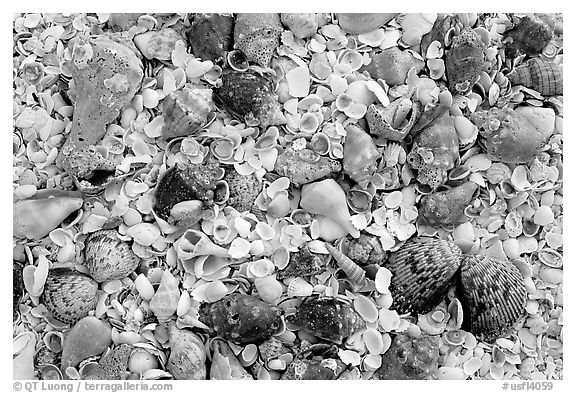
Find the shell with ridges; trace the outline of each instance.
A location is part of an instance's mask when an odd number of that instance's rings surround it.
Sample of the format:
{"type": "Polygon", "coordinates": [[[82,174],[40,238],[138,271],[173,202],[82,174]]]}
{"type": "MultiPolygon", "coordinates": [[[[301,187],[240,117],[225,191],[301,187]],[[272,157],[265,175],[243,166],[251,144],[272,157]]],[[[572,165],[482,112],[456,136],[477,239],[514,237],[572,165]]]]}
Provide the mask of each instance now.
{"type": "Polygon", "coordinates": [[[357,287],[361,287],[366,283],[365,275],[365,271],[339,250],[330,244],[326,243],[324,244],[338,265],[344,272],[349,279],[353,286],[357,287]]]}
{"type": "Polygon", "coordinates": [[[544,96],[563,95],[563,71],[561,66],[551,61],[540,58],[534,58],[516,67],[513,71],[506,75],[513,86],[518,85],[522,85],[540,92],[544,96]]]}
{"type": "Polygon", "coordinates": [[[85,263],[88,267],[90,274],[95,281],[100,283],[106,281],[124,278],[134,271],[138,265],[140,260],[133,252],[128,243],[122,241],[118,238],[116,230],[102,230],[90,234],[85,241],[85,246],[84,253],[85,263]]]}
{"type": "Polygon", "coordinates": [[[350,176],[354,180],[363,188],[367,187],[369,178],[373,175],[377,168],[377,160],[381,157],[381,153],[377,149],[375,143],[368,133],[356,125],[350,124],[345,127],[346,133],[346,137],[344,145],[343,172],[350,176]]]}

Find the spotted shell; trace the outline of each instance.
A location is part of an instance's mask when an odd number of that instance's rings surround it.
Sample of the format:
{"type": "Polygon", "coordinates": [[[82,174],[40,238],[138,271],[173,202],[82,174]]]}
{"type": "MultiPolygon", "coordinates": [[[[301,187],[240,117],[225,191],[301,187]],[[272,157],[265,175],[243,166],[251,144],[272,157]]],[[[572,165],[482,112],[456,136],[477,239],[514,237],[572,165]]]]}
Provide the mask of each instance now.
{"type": "Polygon", "coordinates": [[[510,262],[487,256],[468,255],[463,258],[458,289],[458,296],[462,303],[464,311],[464,329],[468,330],[481,340],[492,341],[509,333],[514,325],[525,313],[524,307],[527,299],[526,288],[520,271],[510,262]]]}
{"type": "Polygon", "coordinates": [[[439,304],[454,281],[456,273],[460,265],[460,260],[462,253],[459,247],[454,243],[444,240],[426,237],[417,237],[406,241],[396,252],[392,253],[384,264],[392,273],[392,279],[390,288],[394,301],[392,306],[400,313],[410,312],[414,311],[423,314],[430,311],[439,304]]]}
{"type": "Polygon", "coordinates": [[[237,16],[234,28],[234,46],[244,52],[249,60],[255,62],[263,67],[267,67],[269,64],[275,49],[279,46],[280,36],[283,30],[281,23],[279,14],[275,13],[240,13],[237,16]]]}
{"type": "Polygon", "coordinates": [[[517,85],[521,85],[535,90],[546,96],[563,95],[563,71],[561,66],[552,61],[539,58],[529,59],[526,63],[517,66],[513,71],[506,75],[513,86],[517,85]]]}
{"type": "Polygon", "coordinates": [[[59,267],[50,270],[47,277],[42,296],[42,301],[46,307],[56,319],[62,322],[72,324],[88,315],[89,311],[93,310],[96,306],[98,285],[94,280],[87,275],[75,270],[69,268],[59,267]]]}
{"type": "Polygon", "coordinates": [[[296,309],[296,313],[285,317],[288,322],[320,338],[339,344],[346,338],[364,328],[365,324],[360,315],[353,309],[351,305],[335,298],[329,297],[324,298],[309,298],[296,309]]]}
{"type": "Polygon", "coordinates": [[[233,207],[239,212],[250,211],[252,208],[256,199],[262,188],[262,183],[257,179],[255,175],[242,175],[234,170],[228,170],[224,178],[224,179],[228,184],[230,195],[227,204],[233,207]]]}
{"type": "Polygon", "coordinates": [[[469,27],[466,27],[453,39],[451,49],[446,52],[446,69],[450,90],[455,93],[468,94],[477,80],[479,76],[485,61],[487,49],[479,34],[469,27]]]}
{"type": "Polygon", "coordinates": [[[439,346],[438,339],[434,336],[422,336],[417,338],[413,338],[405,334],[399,334],[394,339],[389,350],[383,355],[381,367],[375,372],[373,378],[383,380],[397,379],[400,380],[418,380],[427,379],[435,376],[438,370],[439,346]]]}
{"type": "Polygon", "coordinates": [[[520,20],[514,27],[503,34],[503,42],[505,42],[507,57],[514,57],[518,52],[523,53],[529,56],[536,56],[541,53],[544,48],[550,41],[554,35],[552,22],[546,18],[541,17],[530,14],[520,19],[520,20]]]}
{"type": "Polygon", "coordinates": [[[121,241],[117,236],[117,230],[100,230],[89,235],[85,241],[84,258],[91,276],[95,281],[100,283],[106,281],[124,278],[134,271],[138,265],[140,260],[132,251],[128,243],[121,241]]]}
{"type": "Polygon", "coordinates": [[[164,120],[161,133],[163,139],[167,139],[182,136],[186,136],[194,134],[197,130],[208,122],[208,117],[213,109],[212,94],[211,89],[185,87],[181,90],[170,93],[164,100],[162,113],[164,120]]]}
{"type": "Polygon", "coordinates": [[[455,224],[462,220],[464,214],[464,210],[470,203],[478,187],[477,183],[471,182],[466,183],[445,191],[437,192],[432,193],[423,197],[421,201],[421,206],[419,210],[420,216],[424,222],[434,225],[446,225],[455,224]]]}
{"type": "Polygon", "coordinates": [[[322,178],[333,172],[337,172],[341,170],[341,165],[339,161],[323,156],[309,149],[304,149],[297,151],[289,147],[281,154],[278,157],[275,164],[275,171],[280,175],[288,177],[293,184],[302,185],[322,178]]]}
{"type": "Polygon", "coordinates": [[[204,60],[218,61],[222,59],[225,53],[231,50],[233,42],[233,31],[234,19],[231,14],[203,13],[191,15],[190,27],[185,33],[188,43],[192,49],[192,52],[195,56],[204,60]]]}

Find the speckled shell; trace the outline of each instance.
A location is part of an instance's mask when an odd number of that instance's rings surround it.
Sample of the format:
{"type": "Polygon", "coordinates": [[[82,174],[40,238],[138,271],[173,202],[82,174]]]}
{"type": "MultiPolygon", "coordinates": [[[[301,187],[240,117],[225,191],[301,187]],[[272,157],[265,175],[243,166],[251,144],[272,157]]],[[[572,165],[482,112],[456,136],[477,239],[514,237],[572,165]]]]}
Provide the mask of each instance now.
{"type": "Polygon", "coordinates": [[[546,138],[541,134],[527,118],[517,113],[513,110],[507,107],[501,109],[494,107],[487,111],[480,111],[470,114],[470,120],[479,127],[481,135],[486,138],[486,147],[489,158],[494,161],[500,161],[506,163],[527,163],[531,161],[540,153],[546,142],[546,138]]]}
{"type": "Polygon", "coordinates": [[[22,296],[24,292],[24,285],[22,275],[23,266],[19,263],[13,260],[13,321],[17,320],[18,310],[18,305],[22,296]]]}
{"type": "Polygon", "coordinates": [[[139,263],[140,259],[133,253],[129,244],[120,240],[117,235],[117,230],[100,230],[89,235],[85,241],[84,255],[85,261],[91,276],[95,281],[99,283],[110,280],[120,279],[125,277],[135,270],[139,263]]]}
{"type": "Polygon", "coordinates": [[[173,322],[169,324],[169,339],[171,350],[166,367],[175,379],[182,380],[205,380],[207,375],[206,364],[206,349],[200,337],[191,331],[184,329],[179,329],[173,322]]]}
{"type": "Polygon", "coordinates": [[[477,183],[471,182],[470,181],[446,191],[437,192],[424,196],[421,201],[421,207],[418,209],[422,220],[426,223],[432,225],[447,225],[459,223],[463,218],[464,214],[464,210],[470,203],[478,187],[477,183]]]}
{"type": "Polygon", "coordinates": [[[154,210],[161,218],[170,222],[170,211],[174,205],[180,202],[190,200],[200,200],[208,207],[212,205],[214,196],[215,184],[221,173],[221,170],[216,162],[198,165],[177,165],[168,169],[162,176],[158,182],[155,192],[154,199],[154,210]]]}
{"type": "Polygon", "coordinates": [[[275,171],[280,175],[288,177],[293,184],[302,185],[317,180],[321,179],[333,172],[337,172],[341,170],[341,165],[339,161],[322,156],[315,152],[309,149],[304,149],[296,151],[288,146],[278,157],[275,164],[275,171]]]}
{"type": "Polygon", "coordinates": [[[552,39],[554,34],[553,29],[553,22],[547,19],[542,16],[538,17],[532,14],[529,14],[521,19],[515,27],[503,33],[503,41],[506,42],[506,46],[508,57],[515,57],[519,52],[531,56],[536,56],[541,53],[548,42],[552,39]]]}
{"type": "Polygon", "coordinates": [[[460,93],[465,95],[469,93],[480,74],[485,60],[487,49],[479,34],[469,27],[465,27],[458,36],[454,37],[451,48],[446,54],[446,72],[450,89],[454,93],[460,93]]]}
{"type": "Polygon", "coordinates": [[[262,188],[262,183],[257,179],[255,175],[241,175],[233,169],[230,169],[225,175],[224,180],[228,183],[230,195],[227,204],[233,207],[239,212],[250,211],[252,208],[256,199],[262,188]]]}
{"type": "Polygon", "coordinates": [[[381,157],[381,153],[377,149],[372,137],[361,128],[353,124],[350,124],[345,127],[347,133],[344,141],[343,162],[343,172],[359,184],[361,188],[366,188],[370,178],[375,172],[377,168],[377,160],[381,157]]]}
{"type": "Polygon", "coordinates": [[[346,367],[346,366],[341,360],[328,358],[330,359],[297,359],[291,362],[286,372],[282,375],[281,380],[336,380],[346,367]]]}
{"type": "Polygon", "coordinates": [[[277,278],[282,279],[288,277],[304,277],[319,273],[324,269],[327,263],[325,256],[318,254],[312,253],[306,245],[304,245],[296,252],[290,252],[290,260],[287,266],[282,270],[278,271],[277,278]]]}
{"type": "Polygon", "coordinates": [[[275,13],[238,13],[234,29],[234,47],[243,51],[248,59],[264,67],[268,66],[275,50],[279,46],[280,36],[283,30],[281,23],[279,14],[275,13]]]}
{"type": "Polygon", "coordinates": [[[399,334],[394,339],[391,346],[388,350],[382,357],[382,366],[374,373],[373,378],[383,380],[419,380],[430,379],[430,377],[435,377],[438,370],[439,346],[439,340],[434,336],[423,336],[416,338],[412,338],[405,334],[399,334]]]}
{"type": "Polygon", "coordinates": [[[280,314],[277,308],[273,307],[266,303],[251,296],[243,294],[236,293],[225,296],[223,299],[211,304],[203,304],[200,310],[200,321],[204,323],[215,331],[217,335],[238,344],[261,343],[279,331],[281,324],[280,314]]]}
{"type": "Polygon", "coordinates": [[[409,70],[414,66],[417,73],[424,68],[424,61],[416,58],[412,53],[406,51],[402,51],[396,46],[383,50],[380,54],[371,55],[372,60],[370,64],[362,68],[361,71],[367,70],[373,79],[384,79],[388,85],[394,86],[404,84],[409,70]]]}
{"type": "Polygon", "coordinates": [[[372,104],[367,109],[366,117],[369,127],[370,133],[384,139],[396,141],[401,141],[409,133],[420,114],[419,106],[416,102],[412,102],[412,106],[410,114],[407,117],[407,121],[403,122],[401,126],[396,128],[392,125],[393,120],[396,115],[400,105],[403,101],[402,96],[390,103],[387,107],[383,107],[382,105],[372,104]]]}
{"type": "Polygon", "coordinates": [[[91,380],[119,380],[124,379],[128,365],[128,362],[132,349],[128,344],[122,344],[118,346],[111,352],[107,355],[101,358],[98,365],[92,369],[86,374],[84,379],[91,380]]]}
{"type": "Polygon", "coordinates": [[[507,75],[512,85],[521,85],[535,90],[546,96],[563,95],[563,71],[561,66],[551,61],[540,58],[534,58],[520,65],[507,75]]]}
{"type": "Polygon", "coordinates": [[[513,326],[525,313],[524,307],[527,299],[527,294],[522,275],[513,263],[486,256],[468,255],[463,258],[460,275],[460,282],[458,286],[458,297],[461,301],[464,311],[464,330],[470,330],[478,339],[486,341],[493,341],[509,333],[513,326]]]}
{"type": "Polygon", "coordinates": [[[59,267],[50,270],[44,286],[44,291],[42,295],[41,301],[57,320],[66,323],[73,324],[87,315],[96,306],[98,285],[94,280],[87,275],[75,270],[69,268],[59,267]]]}
{"type": "Polygon", "coordinates": [[[247,72],[232,71],[222,74],[222,86],[218,87],[213,90],[213,97],[217,105],[221,106],[228,110],[232,116],[243,122],[250,126],[254,126],[258,125],[263,128],[272,125],[284,124],[286,120],[281,110],[278,100],[278,95],[275,93],[270,81],[262,76],[247,72]]]}
{"type": "Polygon", "coordinates": [[[297,308],[296,313],[285,317],[288,322],[320,338],[339,344],[346,338],[364,328],[365,324],[359,314],[348,304],[336,298],[328,297],[323,298],[309,298],[297,308]]]}
{"type": "Polygon", "coordinates": [[[162,114],[164,119],[164,123],[162,127],[162,138],[167,139],[182,136],[192,135],[208,122],[208,116],[213,109],[212,94],[212,89],[183,87],[184,89],[169,93],[164,101],[162,114]]]}
{"type": "Polygon", "coordinates": [[[392,307],[400,313],[415,312],[422,314],[427,313],[437,306],[447,293],[449,288],[452,284],[459,266],[462,253],[459,247],[454,243],[436,238],[424,237],[417,237],[409,240],[400,247],[397,251],[392,253],[384,264],[392,273],[392,279],[390,288],[394,301],[392,307]]]}
{"type": "Polygon", "coordinates": [[[203,60],[220,61],[226,55],[224,54],[232,49],[234,19],[232,14],[201,13],[191,15],[190,27],[185,33],[188,43],[192,49],[192,53],[203,60]]]}
{"type": "Polygon", "coordinates": [[[362,265],[371,264],[376,264],[380,265],[385,257],[385,252],[379,239],[375,236],[361,234],[358,239],[354,239],[344,238],[341,245],[341,250],[352,260],[362,265]]]}

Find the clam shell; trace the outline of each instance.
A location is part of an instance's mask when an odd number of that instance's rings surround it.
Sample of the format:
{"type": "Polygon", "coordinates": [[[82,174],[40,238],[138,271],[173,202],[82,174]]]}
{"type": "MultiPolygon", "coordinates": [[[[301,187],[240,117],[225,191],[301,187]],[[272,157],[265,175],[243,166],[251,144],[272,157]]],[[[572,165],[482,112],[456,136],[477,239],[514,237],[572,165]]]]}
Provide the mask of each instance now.
{"type": "Polygon", "coordinates": [[[372,203],[373,196],[368,192],[363,190],[355,189],[349,189],[346,196],[348,205],[351,210],[357,213],[363,213],[370,210],[372,203]]]}
{"type": "Polygon", "coordinates": [[[119,239],[115,230],[103,230],[92,233],[85,240],[84,256],[87,267],[92,278],[99,283],[106,281],[120,279],[125,277],[135,270],[138,265],[140,260],[133,252],[128,243],[124,242],[119,239]]]}
{"type": "Polygon", "coordinates": [[[318,132],[313,135],[310,142],[310,148],[317,153],[321,155],[327,155],[330,150],[331,140],[326,134],[322,132],[318,132]]]}
{"type": "Polygon", "coordinates": [[[548,248],[544,248],[537,253],[539,259],[541,263],[549,267],[556,268],[561,268],[563,265],[563,259],[562,255],[558,252],[552,249],[548,248]]]}
{"type": "Polygon", "coordinates": [[[288,285],[287,290],[287,296],[291,297],[298,296],[306,297],[311,295],[313,291],[313,286],[305,280],[300,277],[295,277],[297,278],[292,279],[288,285]]]}
{"type": "Polygon", "coordinates": [[[450,345],[459,346],[463,344],[464,344],[467,334],[465,331],[461,330],[454,330],[446,332],[445,332],[442,336],[445,342],[449,344],[450,345]]]}
{"type": "Polygon", "coordinates": [[[280,298],[283,292],[283,288],[279,281],[278,282],[274,276],[269,276],[262,278],[257,278],[255,281],[255,286],[261,299],[268,303],[272,304],[276,304],[280,298]]]}

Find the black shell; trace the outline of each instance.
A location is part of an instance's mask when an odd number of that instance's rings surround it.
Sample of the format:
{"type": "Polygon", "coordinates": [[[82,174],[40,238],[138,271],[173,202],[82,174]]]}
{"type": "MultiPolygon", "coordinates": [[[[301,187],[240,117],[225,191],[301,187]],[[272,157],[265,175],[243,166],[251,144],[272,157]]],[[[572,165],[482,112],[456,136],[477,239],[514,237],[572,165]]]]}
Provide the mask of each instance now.
{"type": "Polygon", "coordinates": [[[191,14],[191,18],[190,28],[186,31],[185,35],[194,55],[204,60],[218,61],[224,58],[226,52],[232,50],[234,19],[231,14],[205,13],[191,14]]]}
{"type": "Polygon", "coordinates": [[[448,79],[450,90],[454,93],[461,93],[465,95],[469,93],[480,74],[486,58],[486,47],[479,34],[467,26],[453,40],[451,49],[446,54],[446,75],[448,79]]]}
{"type": "Polygon", "coordinates": [[[17,320],[18,309],[18,305],[22,296],[24,292],[24,285],[22,275],[23,266],[19,263],[17,261],[13,261],[13,321],[17,320]]]}
{"type": "Polygon", "coordinates": [[[515,27],[507,31],[503,35],[503,41],[506,42],[506,51],[507,57],[515,57],[519,52],[531,56],[538,56],[547,44],[554,36],[553,27],[553,22],[545,15],[537,16],[530,14],[521,19],[515,27]]]}

